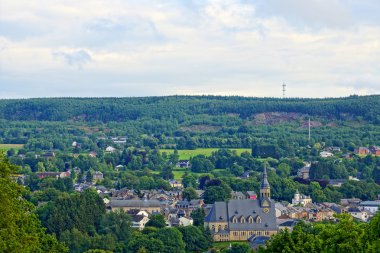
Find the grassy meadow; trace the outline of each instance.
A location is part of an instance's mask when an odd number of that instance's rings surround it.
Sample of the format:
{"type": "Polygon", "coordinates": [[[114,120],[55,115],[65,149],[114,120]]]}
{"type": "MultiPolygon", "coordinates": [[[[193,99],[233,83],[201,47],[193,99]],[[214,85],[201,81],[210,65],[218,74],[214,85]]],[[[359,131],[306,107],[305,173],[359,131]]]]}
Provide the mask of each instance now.
{"type": "Polygon", "coordinates": [[[22,148],[23,148],[24,145],[22,144],[0,144],[0,151],[7,151],[12,148],[17,151],[18,150],[22,148]]]}
{"type": "MultiPolygon", "coordinates": [[[[218,148],[197,148],[199,149],[189,150],[178,150],[179,158],[181,160],[188,160],[192,157],[199,155],[211,156],[213,152],[214,152],[220,149],[218,148]]],[[[248,152],[251,153],[251,149],[247,148],[232,148],[229,150],[235,151],[239,155],[244,152],[248,152]]],[[[174,149],[160,149],[160,152],[163,153],[165,152],[168,155],[173,153],[174,151],[174,149]]]]}

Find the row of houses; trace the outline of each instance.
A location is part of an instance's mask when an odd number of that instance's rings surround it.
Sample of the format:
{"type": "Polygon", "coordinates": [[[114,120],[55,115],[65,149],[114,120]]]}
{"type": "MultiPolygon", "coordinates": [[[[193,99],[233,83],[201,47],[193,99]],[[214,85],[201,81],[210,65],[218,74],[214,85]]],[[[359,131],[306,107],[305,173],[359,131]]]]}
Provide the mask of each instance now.
{"type": "Polygon", "coordinates": [[[325,203],[315,203],[309,202],[304,205],[292,205],[285,202],[278,202],[275,204],[276,208],[276,213],[277,221],[279,225],[283,223],[292,220],[304,220],[312,222],[330,220],[335,220],[334,214],[338,214],[347,213],[359,221],[366,222],[378,211],[380,204],[380,200],[368,201],[362,201],[359,199],[342,199],[341,204],[323,202],[325,203]]]}
{"type": "Polygon", "coordinates": [[[360,155],[368,155],[372,154],[373,155],[380,156],[380,147],[378,146],[370,146],[369,148],[365,147],[360,147],[357,149],[355,149],[354,153],[360,155]]]}

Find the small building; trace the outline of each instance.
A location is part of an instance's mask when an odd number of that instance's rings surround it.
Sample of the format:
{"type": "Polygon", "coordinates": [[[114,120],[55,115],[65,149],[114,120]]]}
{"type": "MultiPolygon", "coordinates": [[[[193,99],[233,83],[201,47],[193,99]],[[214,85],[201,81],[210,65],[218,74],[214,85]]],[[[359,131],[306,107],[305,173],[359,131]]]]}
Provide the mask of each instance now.
{"type": "Polygon", "coordinates": [[[130,218],[132,218],[132,223],[131,227],[136,229],[140,230],[140,231],[144,229],[146,224],[149,220],[150,219],[146,216],[142,215],[134,215],[130,218]]]}
{"type": "Polygon", "coordinates": [[[93,158],[97,157],[97,153],[93,151],[91,151],[88,155],[88,156],[93,158]]]}
{"type": "Polygon", "coordinates": [[[72,147],[78,149],[82,148],[81,147],[81,143],[75,141],[72,143],[72,147]]]}
{"type": "Polygon", "coordinates": [[[310,171],[311,164],[309,163],[307,164],[303,167],[298,170],[297,176],[302,179],[307,180],[309,179],[310,171]]]}
{"type": "Polygon", "coordinates": [[[177,204],[176,202],[175,206],[177,209],[183,208],[181,209],[188,209],[190,205],[190,202],[186,200],[182,200],[184,201],[177,201],[177,204]]]}
{"type": "Polygon", "coordinates": [[[294,195],[294,198],[292,200],[292,205],[299,205],[304,206],[310,203],[312,203],[312,198],[311,200],[310,196],[307,196],[299,193],[298,189],[294,195]]]}
{"type": "Polygon", "coordinates": [[[349,207],[347,211],[351,216],[355,218],[365,222],[368,221],[369,218],[368,211],[364,210],[361,210],[357,207],[349,207]]]}
{"type": "Polygon", "coordinates": [[[238,199],[243,200],[241,199],[246,199],[246,196],[240,191],[231,191],[231,199],[238,199]]]}
{"type": "Polygon", "coordinates": [[[44,155],[43,153],[43,157],[48,160],[54,158],[55,156],[55,152],[51,151],[47,151],[47,153],[46,151],[44,155]]]}
{"type": "Polygon", "coordinates": [[[172,188],[183,188],[183,184],[179,181],[172,179],[170,180],[169,181],[169,182],[172,188]]]}
{"type": "Polygon", "coordinates": [[[370,152],[369,148],[365,147],[359,147],[356,151],[355,149],[355,153],[359,155],[366,155],[370,154],[370,152]]]}
{"type": "Polygon", "coordinates": [[[325,158],[332,157],[335,155],[333,153],[325,151],[321,151],[323,152],[320,152],[320,157],[325,158]]]}
{"type": "Polygon", "coordinates": [[[257,195],[255,191],[247,191],[246,194],[246,199],[251,199],[256,200],[257,199],[257,195]]]}
{"type": "Polygon", "coordinates": [[[193,210],[200,208],[204,205],[204,203],[203,199],[192,199],[194,200],[190,200],[189,204],[190,203],[189,207],[192,211],[193,210]]]}
{"type": "Polygon", "coordinates": [[[185,216],[183,216],[178,219],[179,221],[179,226],[188,226],[193,225],[193,219],[191,217],[185,216]]]}
{"type": "Polygon", "coordinates": [[[176,163],[176,167],[183,168],[190,168],[190,161],[188,160],[180,160],[176,163]]]}
{"type": "Polygon", "coordinates": [[[127,138],[125,137],[119,137],[115,138],[112,138],[113,143],[119,145],[125,144],[127,140],[127,138]]]}
{"type": "Polygon", "coordinates": [[[278,202],[276,202],[275,205],[276,214],[276,218],[279,218],[280,217],[288,214],[288,210],[282,203],[278,202]]]}
{"type": "Polygon", "coordinates": [[[117,149],[111,146],[109,146],[106,148],[106,152],[111,153],[115,152],[116,150],[117,149]]]}
{"type": "Polygon", "coordinates": [[[250,171],[246,171],[242,174],[241,178],[244,179],[248,179],[250,176],[250,171]]]}
{"type": "Polygon", "coordinates": [[[332,185],[334,187],[340,187],[348,180],[346,179],[330,179],[329,181],[328,179],[328,184],[332,185]]]}
{"type": "Polygon", "coordinates": [[[132,209],[136,209],[140,211],[145,211],[149,213],[158,212],[162,211],[161,210],[161,205],[159,201],[157,200],[137,200],[111,199],[110,203],[110,207],[112,211],[120,209],[123,209],[124,211],[128,211],[132,209]]]}
{"type": "Polygon", "coordinates": [[[124,166],[120,164],[116,166],[115,165],[115,170],[118,171],[125,169],[124,168],[124,166]]]}
{"type": "Polygon", "coordinates": [[[372,213],[376,213],[378,211],[380,204],[380,200],[376,200],[374,201],[364,201],[359,204],[359,208],[362,210],[368,211],[372,213]]]}
{"type": "Polygon", "coordinates": [[[359,205],[362,201],[362,200],[358,198],[352,198],[348,199],[342,199],[341,198],[340,203],[342,206],[346,206],[359,205]]]}
{"type": "Polygon", "coordinates": [[[282,230],[286,230],[286,229],[290,231],[291,232],[296,224],[301,220],[288,220],[284,222],[283,221],[280,225],[279,223],[279,229],[282,230]]]}
{"type": "Polygon", "coordinates": [[[380,156],[380,147],[378,146],[371,146],[370,149],[370,151],[373,155],[380,156]]]}

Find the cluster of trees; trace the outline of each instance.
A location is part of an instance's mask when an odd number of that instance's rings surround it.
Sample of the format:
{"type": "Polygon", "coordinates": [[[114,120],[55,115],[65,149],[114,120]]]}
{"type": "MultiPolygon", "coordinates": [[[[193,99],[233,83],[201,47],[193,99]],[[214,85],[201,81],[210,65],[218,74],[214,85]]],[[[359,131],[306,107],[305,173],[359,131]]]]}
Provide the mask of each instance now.
{"type": "Polygon", "coordinates": [[[211,115],[230,114],[237,114],[243,118],[253,115],[251,114],[271,111],[282,112],[299,112],[312,115],[325,115],[340,118],[347,114],[359,116],[374,122],[379,122],[378,111],[380,104],[378,96],[352,96],[344,98],[322,99],[306,99],[296,98],[292,99],[264,98],[232,97],[210,96],[181,96],[159,97],[131,98],[61,98],[0,100],[0,117],[4,119],[19,120],[33,120],[56,121],[78,120],[95,121],[120,121],[135,120],[139,118],[146,117],[155,119],[170,118],[177,114],[179,119],[183,119],[187,115],[192,115],[207,114],[211,115]]]}
{"type": "Polygon", "coordinates": [[[298,223],[295,227],[292,232],[285,230],[274,236],[267,242],[266,249],[262,248],[258,251],[262,253],[277,252],[290,252],[294,253],[307,252],[345,252],[349,253],[364,252],[378,252],[380,245],[380,212],[374,216],[370,223],[358,223],[354,221],[353,217],[347,214],[339,216],[337,217],[340,219],[338,223],[324,223],[306,224],[303,222],[298,223]]]}
{"type": "Polygon", "coordinates": [[[128,136],[126,146],[149,147],[153,149],[158,146],[171,147],[175,146],[179,149],[193,149],[199,147],[237,148],[241,147],[250,148],[258,143],[263,147],[257,146],[258,155],[262,156],[273,155],[271,157],[300,155],[307,157],[311,153],[303,147],[317,143],[323,143],[327,146],[338,146],[351,151],[358,146],[375,144],[379,142],[379,118],[378,113],[379,107],[378,96],[354,97],[334,99],[290,99],[223,97],[204,96],[200,97],[173,96],[173,97],[139,98],[101,98],[97,99],[73,98],[13,100],[0,100],[0,137],[0,143],[18,143],[25,144],[25,150],[36,152],[53,149],[69,152],[79,153],[93,151],[101,154],[106,146],[114,143],[107,137],[128,136]],[[254,114],[267,112],[298,113],[296,118],[273,124],[258,124],[255,120],[254,114]],[[314,127],[311,142],[307,141],[307,129],[300,127],[308,115],[317,121],[322,121],[322,127],[314,127]],[[81,147],[72,148],[72,141],[81,142],[81,147]],[[272,150],[267,154],[263,153],[266,147],[272,150]]]}
{"type": "Polygon", "coordinates": [[[319,161],[312,163],[310,170],[310,179],[335,179],[348,178],[348,176],[358,176],[362,179],[370,181],[380,183],[380,156],[375,156],[369,155],[365,157],[356,156],[351,159],[320,159],[319,161]]]}
{"type": "Polygon", "coordinates": [[[1,203],[0,208],[1,217],[0,218],[0,252],[67,252],[67,249],[64,244],[58,242],[54,235],[45,234],[45,229],[41,224],[36,214],[33,211],[35,206],[26,200],[25,195],[29,193],[23,187],[19,185],[11,178],[16,170],[15,166],[10,163],[3,153],[0,153],[0,199],[1,203]]]}
{"type": "Polygon", "coordinates": [[[66,245],[70,252],[85,252],[89,250],[101,250],[115,252],[178,252],[180,253],[205,250],[209,248],[212,242],[209,232],[203,228],[203,223],[204,213],[199,210],[194,213],[194,217],[197,221],[195,226],[172,228],[166,227],[165,221],[163,215],[152,215],[144,230],[140,231],[131,228],[131,216],[122,210],[111,212],[106,212],[105,206],[102,200],[95,191],[87,190],[82,193],[60,193],[46,204],[41,206],[37,211],[39,217],[47,232],[57,236],[62,245],[66,245]]]}

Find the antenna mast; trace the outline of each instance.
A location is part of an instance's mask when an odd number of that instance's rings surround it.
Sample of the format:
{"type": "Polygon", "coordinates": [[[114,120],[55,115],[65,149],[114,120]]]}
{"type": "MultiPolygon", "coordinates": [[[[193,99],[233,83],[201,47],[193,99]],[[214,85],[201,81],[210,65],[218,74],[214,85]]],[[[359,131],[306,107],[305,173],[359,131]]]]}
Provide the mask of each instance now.
{"type": "Polygon", "coordinates": [[[282,85],[283,89],[282,87],[283,97],[284,99],[285,97],[286,89],[286,85],[284,82],[282,85]]]}
{"type": "Polygon", "coordinates": [[[308,123],[308,139],[310,143],[311,135],[311,127],[310,118],[309,116],[308,123]]]}

